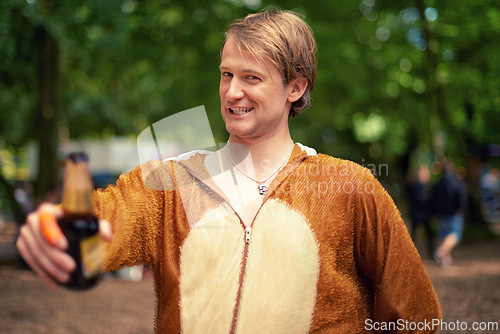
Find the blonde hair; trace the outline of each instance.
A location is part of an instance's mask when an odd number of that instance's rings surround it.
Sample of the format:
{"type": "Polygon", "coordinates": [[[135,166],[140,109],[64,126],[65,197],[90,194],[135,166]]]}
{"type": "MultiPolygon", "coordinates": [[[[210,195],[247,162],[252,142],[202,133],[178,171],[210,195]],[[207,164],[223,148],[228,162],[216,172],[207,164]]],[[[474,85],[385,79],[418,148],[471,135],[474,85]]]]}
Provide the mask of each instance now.
{"type": "Polygon", "coordinates": [[[307,78],[307,87],[302,97],[293,103],[289,115],[290,119],[297,116],[310,104],[311,97],[310,95],[316,81],[316,71],[317,65],[315,55],[317,48],[311,29],[306,22],[294,12],[274,9],[268,9],[259,13],[251,14],[232,23],[228,28],[225,35],[225,39],[221,52],[227,40],[232,37],[238,48],[248,50],[258,59],[264,57],[269,58],[278,69],[286,85],[295,79],[300,78],[307,78]]]}

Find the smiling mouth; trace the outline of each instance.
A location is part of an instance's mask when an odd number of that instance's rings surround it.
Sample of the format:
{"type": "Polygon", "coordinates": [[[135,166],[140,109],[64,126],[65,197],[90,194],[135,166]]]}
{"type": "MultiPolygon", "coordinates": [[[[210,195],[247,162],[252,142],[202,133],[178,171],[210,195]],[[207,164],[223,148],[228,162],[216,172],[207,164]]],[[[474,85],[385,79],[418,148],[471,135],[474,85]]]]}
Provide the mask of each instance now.
{"type": "Polygon", "coordinates": [[[229,108],[230,112],[234,114],[240,115],[245,114],[253,110],[255,108],[251,107],[253,108],[229,108]]]}

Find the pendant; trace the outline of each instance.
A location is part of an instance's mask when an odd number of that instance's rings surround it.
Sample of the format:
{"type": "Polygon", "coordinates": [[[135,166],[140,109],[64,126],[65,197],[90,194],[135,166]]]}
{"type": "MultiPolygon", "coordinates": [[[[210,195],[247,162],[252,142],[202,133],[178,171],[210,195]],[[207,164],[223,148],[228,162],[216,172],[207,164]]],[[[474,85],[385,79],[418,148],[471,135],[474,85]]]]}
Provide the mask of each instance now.
{"type": "Polygon", "coordinates": [[[262,197],[263,198],[264,198],[267,190],[267,186],[263,184],[259,184],[258,189],[259,189],[259,193],[262,197]]]}

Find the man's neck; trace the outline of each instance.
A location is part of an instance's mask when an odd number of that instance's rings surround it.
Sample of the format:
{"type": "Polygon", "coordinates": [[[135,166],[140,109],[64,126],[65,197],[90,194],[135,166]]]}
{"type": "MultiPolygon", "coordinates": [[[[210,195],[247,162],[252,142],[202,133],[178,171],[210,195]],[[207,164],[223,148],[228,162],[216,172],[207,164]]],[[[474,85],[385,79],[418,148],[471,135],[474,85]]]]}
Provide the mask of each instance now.
{"type": "Polygon", "coordinates": [[[229,150],[234,163],[247,170],[254,169],[256,178],[260,179],[264,178],[282,165],[284,161],[289,155],[293,147],[293,141],[288,131],[285,133],[266,138],[261,138],[253,140],[245,140],[234,136],[230,136],[228,143],[229,150]],[[253,163],[253,166],[248,165],[253,163]]]}

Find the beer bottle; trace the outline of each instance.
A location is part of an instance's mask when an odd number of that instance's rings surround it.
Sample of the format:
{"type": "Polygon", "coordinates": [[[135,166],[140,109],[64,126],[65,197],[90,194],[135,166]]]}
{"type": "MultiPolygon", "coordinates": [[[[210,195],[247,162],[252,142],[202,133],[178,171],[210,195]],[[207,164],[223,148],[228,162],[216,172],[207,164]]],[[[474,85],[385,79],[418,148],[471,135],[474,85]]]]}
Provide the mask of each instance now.
{"type": "Polygon", "coordinates": [[[82,152],[76,152],[69,155],[66,161],[66,167],[62,201],[63,216],[58,219],[58,223],[69,244],[67,252],[76,261],[76,269],[71,273],[70,280],[62,285],[68,288],[80,290],[92,287],[99,281],[102,271],[102,242],[99,230],[99,220],[93,215],[92,204],[93,183],[88,168],[88,158],[86,154],[82,152]]]}

